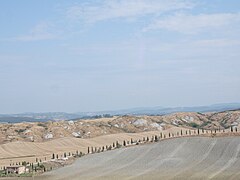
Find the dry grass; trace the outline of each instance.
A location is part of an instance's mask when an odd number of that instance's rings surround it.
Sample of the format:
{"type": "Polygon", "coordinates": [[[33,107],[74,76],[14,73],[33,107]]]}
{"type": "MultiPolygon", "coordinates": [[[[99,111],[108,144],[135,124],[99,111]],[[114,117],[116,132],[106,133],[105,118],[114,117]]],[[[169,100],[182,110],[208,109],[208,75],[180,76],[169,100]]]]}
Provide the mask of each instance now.
{"type": "MultiPolygon", "coordinates": [[[[154,135],[159,135],[161,131],[150,131],[152,132],[134,133],[125,133],[106,135],[88,139],[74,138],[69,137],[65,138],[61,138],[50,141],[44,142],[13,142],[5,144],[0,144],[0,166],[5,166],[11,163],[22,162],[22,161],[31,162],[35,162],[36,158],[43,160],[45,159],[50,160],[53,153],[59,154],[59,158],[64,152],[68,152],[75,153],[77,149],[80,152],[87,153],[87,147],[100,147],[108,145],[112,145],[113,142],[119,141],[120,144],[125,140],[131,141],[131,139],[136,140],[142,139],[144,137],[151,137],[154,135]]],[[[161,132],[163,132],[167,137],[169,132],[172,133],[180,132],[180,128],[175,127],[161,132]]]]}
{"type": "Polygon", "coordinates": [[[59,180],[72,179],[70,180],[85,179],[97,180],[116,179],[126,179],[130,180],[139,179],[176,179],[180,180],[191,179],[195,180],[215,179],[219,179],[223,180],[228,179],[239,180],[240,171],[239,173],[240,161],[239,155],[240,151],[240,141],[239,137],[220,137],[216,138],[202,137],[187,137],[183,138],[177,138],[141,146],[135,146],[128,148],[122,148],[117,150],[91,155],[85,156],[76,161],[74,164],[52,171],[34,178],[40,180],[59,180]]]}

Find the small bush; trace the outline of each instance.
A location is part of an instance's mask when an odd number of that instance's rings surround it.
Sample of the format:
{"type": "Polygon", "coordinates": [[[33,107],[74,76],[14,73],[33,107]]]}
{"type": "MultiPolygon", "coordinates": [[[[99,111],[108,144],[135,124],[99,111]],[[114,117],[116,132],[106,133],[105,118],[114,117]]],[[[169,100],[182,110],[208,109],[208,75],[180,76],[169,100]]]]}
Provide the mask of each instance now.
{"type": "Polygon", "coordinates": [[[23,133],[26,129],[19,129],[17,130],[16,128],[15,132],[19,133],[23,133]]]}
{"type": "Polygon", "coordinates": [[[199,125],[193,122],[192,122],[188,124],[190,125],[189,126],[193,127],[194,128],[198,128],[199,126],[199,125]]]}

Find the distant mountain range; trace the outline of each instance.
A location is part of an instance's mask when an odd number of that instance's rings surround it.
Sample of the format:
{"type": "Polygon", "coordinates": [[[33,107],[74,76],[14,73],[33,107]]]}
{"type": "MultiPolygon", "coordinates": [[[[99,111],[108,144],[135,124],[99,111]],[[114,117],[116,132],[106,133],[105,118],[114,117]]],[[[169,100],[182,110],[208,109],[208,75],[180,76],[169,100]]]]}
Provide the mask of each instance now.
{"type": "Polygon", "coordinates": [[[155,107],[148,107],[134,108],[110,111],[85,112],[70,113],[60,112],[33,113],[32,112],[17,114],[0,114],[0,122],[3,123],[8,123],[29,122],[43,122],[51,120],[57,121],[62,120],[68,120],[81,119],[94,118],[107,117],[117,115],[163,115],[178,112],[202,112],[200,113],[209,112],[219,112],[229,110],[233,110],[240,109],[240,103],[227,103],[223,104],[216,104],[208,106],[185,107],[163,107],[159,106],[155,107]]]}

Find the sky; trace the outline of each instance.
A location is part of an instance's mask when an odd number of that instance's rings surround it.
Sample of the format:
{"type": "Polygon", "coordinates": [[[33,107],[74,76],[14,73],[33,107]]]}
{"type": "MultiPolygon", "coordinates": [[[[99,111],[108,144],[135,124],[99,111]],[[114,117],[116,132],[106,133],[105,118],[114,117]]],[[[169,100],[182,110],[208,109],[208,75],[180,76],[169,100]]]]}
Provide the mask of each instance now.
{"type": "Polygon", "coordinates": [[[135,107],[147,107],[162,106],[167,107],[204,105],[220,103],[240,102],[240,0],[234,0],[97,0],[43,0],[39,1],[25,0],[0,0],[0,113],[43,112],[79,112],[123,109],[135,107]]]}

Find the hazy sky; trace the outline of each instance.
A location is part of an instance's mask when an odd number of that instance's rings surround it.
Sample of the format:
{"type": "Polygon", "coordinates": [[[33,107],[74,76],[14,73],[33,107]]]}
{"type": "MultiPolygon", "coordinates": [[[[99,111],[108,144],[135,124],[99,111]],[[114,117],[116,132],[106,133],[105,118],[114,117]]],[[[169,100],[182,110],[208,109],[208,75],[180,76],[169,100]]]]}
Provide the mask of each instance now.
{"type": "Polygon", "coordinates": [[[69,0],[0,0],[0,113],[60,111],[73,112],[118,109],[133,107],[164,106],[186,106],[201,105],[228,102],[240,102],[240,0],[118,0],[81,0],[77,1],[69,0]]]}

